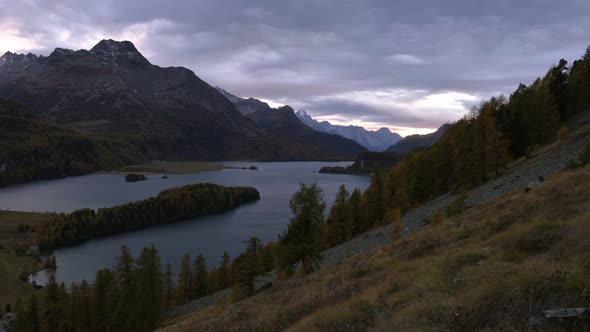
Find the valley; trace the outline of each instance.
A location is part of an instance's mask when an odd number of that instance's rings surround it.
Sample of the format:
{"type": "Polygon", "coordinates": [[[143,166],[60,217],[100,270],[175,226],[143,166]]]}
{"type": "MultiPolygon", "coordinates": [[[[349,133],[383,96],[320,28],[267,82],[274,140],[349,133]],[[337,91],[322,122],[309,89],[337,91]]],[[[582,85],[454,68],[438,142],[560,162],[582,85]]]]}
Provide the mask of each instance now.
{"type": "Polygon", "coordinates": [[[382,331],[589,331],[590,327],[590,55],[586,33],[590,27],[590,5],[578,0],[565,0],[556,7],[538,0],[522,4],[424,1],[372,2],[307,1],[293,2],[253,1],[83,2],[4,2],[0,16],[0,205],[0,332],[382,331]]]}

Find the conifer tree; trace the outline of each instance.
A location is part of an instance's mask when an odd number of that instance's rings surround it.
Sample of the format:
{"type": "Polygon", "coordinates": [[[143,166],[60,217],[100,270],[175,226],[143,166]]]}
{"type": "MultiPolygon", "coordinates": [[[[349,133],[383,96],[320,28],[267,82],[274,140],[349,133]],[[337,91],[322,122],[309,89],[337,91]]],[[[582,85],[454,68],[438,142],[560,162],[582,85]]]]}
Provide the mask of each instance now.
{"type": "Polygon", "coordinates": [[[158,251],[152,243],[151,247],[147,247],[143,249],[141,254],[137,260],[137,267],[136,271],[137,277],[137,285],[138,289],[135,302],[138,311],[136,321],[139,330],[145,331],[154,329],[163,312],[163,303],[164,279],[161,267],[161,260],[158,251]]]}
{"type": "Polygon", "coordinates": [[[26,317],[27,325],[28,330],[32,332],[37,332],[41,331],[41,319],[40,315],[41,315],[39,300],[37,299],[36,295],[32,295],[28,303],[27,311],[25,317],[26,317]]]}
{"type": "Polygon", "coordinates": [[[219,267],[219,289],[224,289],[229,287],[232,283],[231,276],[230,277],[231,271],[230,272],[231,266],[231,259],[229,253],[226,251],[224,251],[221,263],[219,267]]]}
{"type": "Polygon", "coordinates": [[[328,245],[335,245],[348,240],[352,236],[354,227],[352,223],[353,221],[352,213],[349,202],[350,196],[344,185],[341,185],[336,195],[336,197],[328,219],[327,220],[327,226],[326,239],[328,245]]]}
{"type": "Polygon", "coordinates": [[[116,291],[116,278],[114,273],[109,269],[102,269],[97,271],[94,284],[94,292],[93,296],[95,320],[94,321],[98,331],[104,331],[108,330],[115,324],[114,320],[116,315],[120,316],[117,311],[120,310],[118,303],[117,297],[122,295],[116,291]]]}
{"type": "Polygon", "coordinates": [[[320,254],[322,238],[322,228],[325,221],[324,218],[325,203],[323,199],[323,190],[316,184],[309,186],[301,183],[299,190],[292,197],[290,201],[290,206],[293,216],[288,227],[279,238],[280,254],[280,259],[279,264],[282,269],[292,272],[292,268],[294,264],[304,259],[308,259],[308,261],[314,261],[318,259],[320,254]]]}
{"type": "Polygon", "coordinates": [[[178,299],[180,303],[185,303],[191,300],[193,292],[192,288],[193,282],[192,267],[191,269],[190,254],[185,254],[182,260],[180,270],[178,276],[177,288],[178,294],[178,299]]]}
{"type": "Polygon", "coordinates": [[[165,308],[167,309],[171,308],[174,304],[174,300],[175,284],[171,266],[169,262],[167,264],[164,276],[165,292],[165,298],[164,302],[165,304],[165,308]]]}
{"type": "Polygon", "coordinates": [[[202,254],[198,254],[193,263],[193,279],[194,277],[193,290],[194,298],[199,298],[208,295],[208,272],[205,258],[202,254]]]}

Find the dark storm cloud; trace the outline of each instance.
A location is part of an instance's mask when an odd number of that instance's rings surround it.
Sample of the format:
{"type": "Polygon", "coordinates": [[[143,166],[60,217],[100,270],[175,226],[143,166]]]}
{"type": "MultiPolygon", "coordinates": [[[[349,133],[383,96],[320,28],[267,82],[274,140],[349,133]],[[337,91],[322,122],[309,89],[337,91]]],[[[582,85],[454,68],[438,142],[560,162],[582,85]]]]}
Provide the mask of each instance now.
{"type": "Polygon", "coordinates": [[[358,123],[377,123],[391,126],[433,128],[443,122],[459,118],[470,105],[494,94],[509,93],[521,82],[530,82],[562,57],[572,60],[580,56],[590,42],[590,2],[586,0],[549,1],[545,0],[515,1],[511,0],[481,1],[464,0],[364,1],[331,0],[299,1],[107,1],[0,1],[0,52],[15,47],[48,54],[55,47],[90,48],[101,38],[130,39],[154,64],[187,66],[212,85],[219,85],[238,95],[258,97],[307,109],[311,115],[346,119],[358,123]]]}

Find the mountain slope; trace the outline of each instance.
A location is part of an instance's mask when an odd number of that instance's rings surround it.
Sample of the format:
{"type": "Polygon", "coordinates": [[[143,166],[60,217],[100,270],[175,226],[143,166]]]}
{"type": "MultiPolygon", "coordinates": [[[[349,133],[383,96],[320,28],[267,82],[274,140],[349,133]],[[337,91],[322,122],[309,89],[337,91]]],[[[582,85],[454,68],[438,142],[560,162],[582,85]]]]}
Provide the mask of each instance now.
{"type": "Polygon", "coordinates": [[[216,87],[217,90],[229,100],[233,103],[236,108],[244,115],[248,115],[254,112],[261,110],[271,110],[271,107],[266,103],[254,98],[249,98],[247,99],[238,97],[234,95],[219,87],[216,87]]]}
{"type": "Polygon", "coordinates": [[[449,124],[445,124],[433,133],[428,134],[424,135],[412,135],[405,137],[396,143],[386,149],[386,151],[391,152],[402,154],[418,149],[429,148],[440,139],[449,127],[449,124]]]}
{"type": "Polygon", "coordinates": [[[313,156],[318,154],[323,155],[332,160],[352,160],[358,154],[367,150],[354,141],[338,136],[318,132],[303,124],[295,114],[292,108],[287,105],[277,109],[261,109],[248,114],[248,118],[252,120],[258,127],[266,130],[273,138],[275,151],[277,155],[287,155],[290,153],[300,156],[306,156],[302,159],[310,160],[314,160],[313,156]],[[282,146],[289,145],[289,151],[282,151],[282,146]],[[285,136],[290,138],[290,143],[282,142],[285,136]]]}
{"type": "MultiPolygon", "coordinates": [[[[149,159],[229,160],[250,159],[266,160],[307,159],[328,160],[336,154],[328,147],[324,150],[314,149],[313,142],[306,142],[302,146],[303,150],[314,151],[319,154],[301,156],[290,150],[293,146],[302,144],[282,135],[279,140],[254,124],[237,110],[233,103],[186,68],[178,67],[163,68],[152,64],[128,41],[103,40],[90,50],[74,50],[56,49],[50,56],[18,55],[8,52],[0,58],[0,96],[21,102],[37,115],[57,124],[100,137],[122,137],[147,150],[149,159]]],[[[353,158],[352,152],[340,156],[346,159],[353,158]]]]}
{"type": "Polygon", "coordinates": [[[371,131],[359,126],[345,126],[333,125],[327,121],[320,122],[314,119],[304,111],[301,110],[296,113],[303,123],[317,131],[337,135],[351,139],[359,143],[370,151],[383,151],[392,145],[396,143],[402,138],[399,134],[392,132],[386,128],[382,128],[376,131],[371,131]]]}
{"type": "Polygon", "coordinates": [[[0,99],[0,186],[42,179],[84,174],[102,169],[118,167],[143,160],[146,152],[125,140],[117,139],[99,139],[71,130],[62,128],[49,123],[25,110],[19,105],[6,100],[0,99]]]}

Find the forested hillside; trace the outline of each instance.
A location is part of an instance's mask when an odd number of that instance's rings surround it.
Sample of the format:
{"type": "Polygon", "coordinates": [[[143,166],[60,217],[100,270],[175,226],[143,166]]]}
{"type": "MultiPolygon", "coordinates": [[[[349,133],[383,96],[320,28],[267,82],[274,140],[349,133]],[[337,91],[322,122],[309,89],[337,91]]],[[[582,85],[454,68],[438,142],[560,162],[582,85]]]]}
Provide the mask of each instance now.
{"type": "Polygon", "coordinates": [[[34,115],[15,102],[0,98],[0,186],[43,179],[85,174],[101,169],[117,167],[132,163],[136,163],[146,158],[146,151],[134,145],[123,139],[102,139],[88,136],[78,132],[53,125],[34,115]]]}

